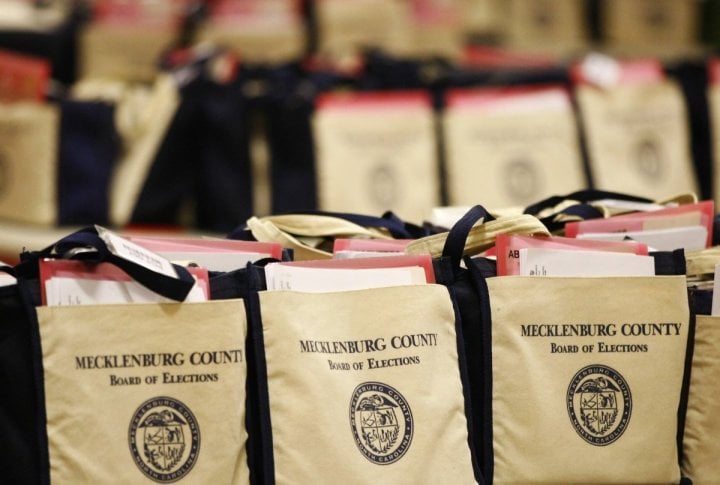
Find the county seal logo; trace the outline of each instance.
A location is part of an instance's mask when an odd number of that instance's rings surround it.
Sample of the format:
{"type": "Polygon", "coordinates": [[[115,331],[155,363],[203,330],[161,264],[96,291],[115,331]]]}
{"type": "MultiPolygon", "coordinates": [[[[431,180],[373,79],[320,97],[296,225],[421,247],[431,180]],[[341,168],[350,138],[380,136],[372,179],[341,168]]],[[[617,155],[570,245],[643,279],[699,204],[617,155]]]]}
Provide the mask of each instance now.
{"type": "Polygon", "coordinates": [[[133,460],[145,476],[159,483],[169,483],[177,481],[189,473],[197,461],[200,443],[200,433],[197,421],[190,409],[178,400],[168,397],[156,397],[145,402],[137,409],[131,420],[129,431],[129,445],[133,460]]]}
{"type": "Polygon", "coordinates": [[[355,442],[363,456],[373,463],[384,465],[393,463],[400,459],[407,451],[412,440],[414,428],[411,410],[405,398],[394,388],[385,384],[377,382],[368,382],[358,385],[353,392],[350,407],[350,423],[355,442]]]}
{"type": "Polygon", "coordinates": [[[577,432],[584,440],[593,445],[598,446],[608,445],[619,439],[628,426],[632,409],[632,399],[630,389],[627,382],[618,372],[611,368],[603,365],[596,364],[585,367],[576,373],[568,387],[567,396],[567,406],[571,422],[577,432]]]}

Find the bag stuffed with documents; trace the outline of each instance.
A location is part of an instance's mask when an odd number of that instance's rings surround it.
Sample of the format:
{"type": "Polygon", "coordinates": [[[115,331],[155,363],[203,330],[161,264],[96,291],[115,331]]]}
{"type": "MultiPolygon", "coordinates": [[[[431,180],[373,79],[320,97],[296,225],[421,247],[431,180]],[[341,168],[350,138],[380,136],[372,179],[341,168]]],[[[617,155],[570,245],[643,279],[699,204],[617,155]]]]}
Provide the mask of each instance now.
{"type": "Polygon", "coordinates": [[[37,412],[38,482],[148,483],[165,481],[244,484],[249,482],[245,422],[246,336],[245,309],[241,300],[181,303],[195,283],[180,267],[171,265],[180,276],[171,277],[119,256],[98,234],[89,229],[76,233],[45,250],[26,256],[17,277],[30,325],[37,412]],[[152,290],[177,302],[116,304],[97,303],[63,306],[37,306],[37,283],[33,278],[33,270],[46,256],[94,257],[94,261],[78,263],[97,268],[104,264],[122,269],[152,290]]]}

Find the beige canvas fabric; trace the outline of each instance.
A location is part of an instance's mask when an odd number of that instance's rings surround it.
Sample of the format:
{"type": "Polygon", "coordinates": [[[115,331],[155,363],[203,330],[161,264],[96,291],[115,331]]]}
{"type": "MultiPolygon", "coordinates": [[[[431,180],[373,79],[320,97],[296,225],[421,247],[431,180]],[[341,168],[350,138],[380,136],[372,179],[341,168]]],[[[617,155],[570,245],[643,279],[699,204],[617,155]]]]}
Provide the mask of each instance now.
{"type": "Polygon", "coordinates": [[[283,247],[293,249],[295,260],[327,259],[332,258],[332,252],[316,247],[325,238],[351,238],[392,239],[384,231],[374,228],[366,228],[340,218],[322,215],[299,214],[266,216],[261,218],[253,216],[246,223],[254,238],[262,242],[281,242],[283,247]]]}
{"type": "MultiPolygon", "coordinates": [[[[720,160],[720,86],[711,85],[707,91],[712,146],[713,160],[716,161],[720,160]]],[[[713,171],[713,197],[715,201],[716,207],[720,207],[720,171],[717,166],[717,162],[715,164],[713,171]]]]}
{"type": "MultiPolygon", "coordinates": [[[[514,234],[551,235],[546,227],[536,217],[526,214],[505,216],[477,225],[471,229],[466,239],[464,250],[464,255],[473,255],[490,248],[495,243],[495,239],[498,234],[514,234]]],[[[448,233],[444,232],[421,238],[411,242],[404,251],[409,254],[429,254],[434,258],[441,257],[448,233]]]]}
{"type": "Polygon", "coordinates": [[[569,193],[584,188],[586,184],[578,142],[578,135],[570,104],[566,110],[552,109],[515,112],[483,112],[466,108],[446,109],[443,120],[449,200],[451,205],[469,205],[481,203],[490,208],[518,206],[526,206],[552,194],[569,193]]]}
{"type": "Polygon", "coordinates": [[[410,34],[410,5],[403,0],[317,0],[315,4],[318,34],[318,50],[322,53],[340,56],[355,52],[370,46],[393,52],[407,44],[410,34]]]}
{"type": "Polygon", "coordinates": [[[718,402],[716,389],[720,374],[720,318],[708,316],[698,315],[696,319],[695,340],[687,413],[685,424],[682,469],[685,475],[692,480],[694,485],[712,485],[717,483],[720,476],[720,439],[720,428],[717,417],[720,413],[720,403],[718,402]]]}
{"type": "Polygon", "coordinates": [[[676,433],[689,321],[685,277],[572,278],[500,277],[488,279],[492,321],[492,388],[494,484],[566,483],[579,484],[661,484],[678,483],[680,479],[676,433]]]}
{"type": "Polygon", "coordinates": [[[16,103],[0,103],[0,217],[20,222],[48,225],[54,224],[57,219],[57,163],[60,113],[58,107],[54,105],[25,102],[16,103]]]}
{"type": "Polygon", "coordinates": [[[173,43],[176,33],[172,28],[152,26],[139,27],[131,24],[125,25],[110,25],[99,23],[91,23],[83,28],[79,40],[79,72],[81,78],[103,78],[129,81],[152,82],[158,73],[157,63],[164,49],[173,43]]]}
{"type": "Polygon", "coordinates": [[[528,50],[541,50],[566,55],[579,51],[586,46],[588,39],[588,28],[585,21],[585,3],[574,0],[509,0],[506,7],[510,13],[507,17],[506,39],[511,45],[528,50]]]}
{"type": "Polygon", "coordinates": [[[686,109],[681,91],[674,81],[665,81],[660,83],[637,85],[622,85],[606,90],[586,85],[577,88],[577,97],[588,146],[591,174],[598,189],[635,194],[653,199],[659,199],[671,194],[692,192],[697,193],[698,189],[691,158],[686,109]]]}
{"type": "Polygon", "coordinates": [[[222,19],[217,20],[212,17],[200,26],[196,35],[196,42],[209,42],[216,45],[229,47],[239,54],[243,62],[268,63],[290,62],[301,57],[305,49],[305,29],[298,13],[298,4],[293,0],[262,0],[248,3],[249,10],[246,17],[222,19]]]}
{"type": "Polygon", "coordinates": [[[318,202],[320,209],[368,214],[381,214],[390,209],[406,220],[419,223],[428,217],[433,207],[439,205],[440,189],[435,140],[434,114],[428,105],[427,109],[409,108],[377,108],[317,110],[313,119],[313,129],[317,155],[318,202]]]}
{"type": "Polygon", "coordinates": [[[246,455],[245,406],[245,379],[246,373],[245,344],[246,328],[244,307],[240,299],[202,303],[41,307],[37,309],[42,347],[51,482],[56,483],[148,484],[169,482],[201,484],[208,483],[248,484],[249,478],[246,455]]]}
{"type": "Polygon", "coordinates": [[[429,285],[318,294],[283,292],[259,293],[266,359],[275,477],[278,484],[314,483],[321,484],[475,483],[469,446],[465,404],[459,370],[454,311],[446,287],[429,285]]]}
{"type": "Polygon", "coordinates": [[[654,52],[659,55],[667,55],[666,48],[677,54],[684,45],[686,47],[696,42],[699,25],[700,4],[692,0],[602,0],[601,19],[604,38],[611,47],[625,49],[629,52],[644,53],[654,52]]]}

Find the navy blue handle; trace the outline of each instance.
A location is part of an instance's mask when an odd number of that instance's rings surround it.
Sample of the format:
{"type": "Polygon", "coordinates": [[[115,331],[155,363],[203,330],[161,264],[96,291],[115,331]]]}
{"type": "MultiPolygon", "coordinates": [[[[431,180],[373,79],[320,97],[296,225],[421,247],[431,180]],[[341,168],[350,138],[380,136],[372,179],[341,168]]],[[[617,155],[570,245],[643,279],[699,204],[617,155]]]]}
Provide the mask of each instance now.
{"type": "Polygon", "coordinates": [[[468,235],[473,226],[481,219],[487,222],[495,219],[485,208],[479,205],[475,205],[468,210],[453,226],[448,233],[443,249],[442,258],[450,258],[454,270],[459,269],[460,262],[462,259],[468,235]]]}
{"type": "Polygon", "coordinates": [[[183,301],[194,285],[195,281],[191,274],[182,266],[173,265],[178,277],[176,278],[158,273],[138,264],[117,256],[110,252],[105,243],[97,233],[96,228],[88,227],[79,230],[62,238],[56,243],[40,251],[23,255],[23,261],[32,264],[41,258],[54,256],[69,259],[78,259],[97,263],[102,262],[108,262],[118,267],[136,281],[151,290],[167,298],[177,301],[183,301]]]}
{"type": "Polygon", "coordinates": [[[614,199],[637,202],[652,202],[652,200],[645,198],[622,193],[591,189],[577,191],[563,196],[552,196],[526,207],[523,213],[536,215],[545,209],[554,207],[564,201],[571,200],[575,200],[583,204],[596,200],[605,199],[614,199]]]}

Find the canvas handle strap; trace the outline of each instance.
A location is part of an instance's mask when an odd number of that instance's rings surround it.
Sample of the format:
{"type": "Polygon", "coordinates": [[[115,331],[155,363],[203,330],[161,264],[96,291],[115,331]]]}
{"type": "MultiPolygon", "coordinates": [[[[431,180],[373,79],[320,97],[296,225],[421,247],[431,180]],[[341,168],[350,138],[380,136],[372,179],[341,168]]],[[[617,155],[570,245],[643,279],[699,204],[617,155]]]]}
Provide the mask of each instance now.
{"type": "Polygon", "coordinates": [[[686,274],[690,276],[697,276],[715,273],[715,266],[720,263],[720,247],[714,247],[698,251],[693,251],[685,253],[686,263],[686,274]]]}
{"type": "Polygon", "coordinates": [[[346,213],[322,211],[314,211],[301,214],[312,216],[325,216],[344,220],[355,224],[364,228],[372,228],[382,230],[394,238],[399,239],[412,239],[419,236],[417,235],[423,231],[421,227],[410,224],[404,221],[391,211],[386,212],[380,217],[362,214],[346,213]]]}
{"type": "Polygon", "coordinates": [[[450,231],[433,235],[411,242],[406,249],[407,254],[430,254],[433,258],[448,257],[453,261],[453,267],[458,267],[463,256],[476,254],[492,246],[497,235],[502,233],[517,234],[535,234],[550,235],[549,231],[540,220],[530,214],[525,214],[505,216],[495,219],[481,206],[474,206],[456,223],[450,231]],[[482,219],[483,224],[476,224],[482,219]]]}
{"type": "Polygon", "coordinates": [[[167,298],[177,301],[184,301],[195,283],[194,277],[184,268],[177,265],[173,265],[177,278],[159,273],[148,268],[118,256],[112,253],[93,227],[89,227],[77,231],[63,238],[56,243],[40,251],[23,255],[23,262],[33,264],[41,258],[46,257],[59,257],[67,259],[78,259],[96,263],[103,262],[108,262],[118,267],[139,283],[151,290],[167,298]]]}
{"type": "Polygon", "coordinates": [[[354,222],[338,217],[319,214],[288,214],[263,217],[261,221],[271,223],[280,230],[296,236],[319,237],[364,237],[386,239],[392,239],[386,230],[377,225],[373,227],[365,227],[354,222]]]}
{"type": "Polygon", "coordinates": [[[261,219],[252,216],[246,223],[253,236],[257,241],[264,242],[277,242],[281,243],[283,247],[293,249],[294,256],[296,260],[324,259],[328,259],[332,258],[332,254],[322,250],[314,248],[300,241],[290,234],[282,230],[272,221],[265,218],[261,219]]]}

